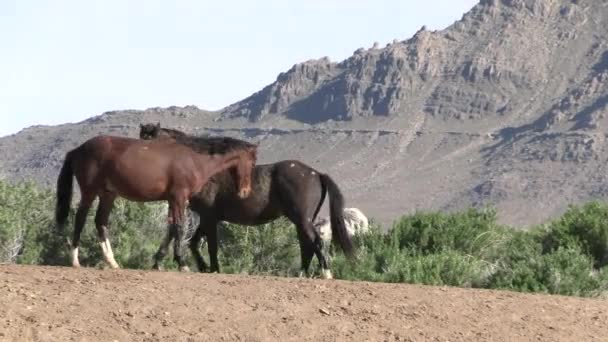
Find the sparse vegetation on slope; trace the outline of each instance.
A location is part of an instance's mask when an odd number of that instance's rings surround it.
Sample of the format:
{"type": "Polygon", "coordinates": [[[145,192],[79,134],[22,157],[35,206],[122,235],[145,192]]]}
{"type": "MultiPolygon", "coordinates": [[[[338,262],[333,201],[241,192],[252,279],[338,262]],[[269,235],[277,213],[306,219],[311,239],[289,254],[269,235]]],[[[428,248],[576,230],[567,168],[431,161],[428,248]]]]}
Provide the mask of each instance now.
{"type": "MultiPolygon", "coordinates": [[[[357,248],[357,262],[350,262],[328,245],[332,254],[331,266],[337,278],[386,282],[399,282],[486,288],[582,296],[604,296],[608,290],[608,204],[592,202],[582,206],[571,207],[561,218],[525,231],[497,224],[495,211],[491,209],[471,210],[453,213],[427,212],[402,217],[385,233],[374,223],[369,233],[354,237],[357,248]]],[[[59,233],[53,223],[54,193],[28,183],[12,184],[0,181],[0,245],[3,261],[27,264],[68,265],[66,239],[71,233],[71,228],[59,233]]],[[[254,227],[245,227],[228,224],[222,227],[220,237],[220,261],[224,273],[264,274],[295,276],[299,270],[300,256],[294,228],[287,219],[279,219],[270,224],[254,227]]],[[[111,237],[117,260],[122,267],[147,269],[151,267],[152,257],[165,233],[166,206],[159,204],[143,204],[118,200],[111,217],[111,237]]],[[[80,254],[82,266],[100,266],[102,260],[93,225],[92,210],[83,237],[80,254]]],[[[172,259],[167,258],[164,265],[169,269],[175,269],[172,259]]]]}
{"type": "Polygon", "coordinates": [[[66,152],[94,135],[103,134],[138,136],[139,124],[155,122],[193,134],[227,135],[260,143],[260,164],[296,157],[327,173],[340,176],[338,182],[351,201],[385,225],[409,208],[450,209],[459,210],[491,204],[497,208],[500,222],[516,226],[536,224],[564,213],[568,204],[608,198],[607,176],[608,142],[605,135],[607,125],[608,79],[608,10],[604,0],[481,0],[452,25],[438,31],[422,29],[410,37],[401,37],[386,46],[357,49],[343,61],[331,61],[325,58],[300,62],[277,76],[276,80],[248,97],[214,112],[204,111],[193,106],[110,111],[76,124],[32,127],[12,136],[0,138],[0,174],[10,180],[32,179],[41,184],[53,184],[66,152]]]}

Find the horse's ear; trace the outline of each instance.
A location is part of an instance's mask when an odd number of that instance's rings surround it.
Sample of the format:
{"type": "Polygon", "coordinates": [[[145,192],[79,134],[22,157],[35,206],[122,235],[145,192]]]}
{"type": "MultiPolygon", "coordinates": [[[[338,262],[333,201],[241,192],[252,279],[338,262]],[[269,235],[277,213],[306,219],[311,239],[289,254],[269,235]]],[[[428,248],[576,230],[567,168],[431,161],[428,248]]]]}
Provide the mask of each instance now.
{"type": "Polygon", "coordinates": [[[160,122],[157,122],[157,125],[156,125],[159,129],[161,127],[160,122]]]}
{"type": "Polygon", "coordinates": [[[141,122],[139,126],[140,126],[140,128],[141,130],[144,126],[141,122]]]}

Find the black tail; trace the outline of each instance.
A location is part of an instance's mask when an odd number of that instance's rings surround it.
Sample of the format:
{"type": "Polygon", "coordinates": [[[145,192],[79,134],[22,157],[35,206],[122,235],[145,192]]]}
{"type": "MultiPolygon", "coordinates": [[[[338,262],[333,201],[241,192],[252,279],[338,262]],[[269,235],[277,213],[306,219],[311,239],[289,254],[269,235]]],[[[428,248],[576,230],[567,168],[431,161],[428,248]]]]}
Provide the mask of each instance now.
{"type": "Polygon", "coordinates": [[[348,234],[344,220],[344,198],[337,184],[326,174],[320,174],[320,178],[323,185],[328,190],[330,202],[330,219],[332,234],[332,239],[335,243],[339,244],[341,248],[348,257],[354,257],[354,249],[353,244],[348,234]]]}
{"type": "Polygon", "coordinates": [[[59,228],[63,228],[68,218],[71,204],[73,188],[73,174],[72,161],[75,149],[67,153],[57,181],[56,199],[55,220],[59,228]]]}

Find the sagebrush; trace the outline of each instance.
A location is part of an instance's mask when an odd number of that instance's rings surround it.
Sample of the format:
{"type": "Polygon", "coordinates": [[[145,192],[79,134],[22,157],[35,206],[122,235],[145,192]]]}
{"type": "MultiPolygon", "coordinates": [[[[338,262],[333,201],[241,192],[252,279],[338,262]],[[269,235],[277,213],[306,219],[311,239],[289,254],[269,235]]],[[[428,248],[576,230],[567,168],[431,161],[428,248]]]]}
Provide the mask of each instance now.
{"type": "MultiPolygon", "coordinates": [[[[593,202],[580,206],[572,206],[565,214],[553,221],[525,230],[498,225],[494,209],[472,209],[457,213],[422,212],[400,218],[387,230],[372,221],[369,233],[354,237],[357,254],[355,261],[348,261],[334,246],[326,246],[335,276],[342,279],[458,286],[582,296],[606,296],[608,289],[608,203],[593,202]]],[[[54,192],[28,183],[11,184],[0,180],[0,262],[51,265],[69,265],[67,242],[72,232],[72,224],[61,233],[53,223],[54,192]]],[[[287,219],[282,218],[268,224],[257,226],[220,225],[220,262],[222,272],[287,276],[297,276],[300,265],[300,254],[295,229],[287,219]]],[[[118,199],[110,217],[110,234],[117,261],[123,268],[151,269],[153,256],[166,233],[166,205],[162,203],[136,203],[118,199]]],[[[91,211],[83,234],[80,257],[82,266],[99,267],[103,265],[91,211]]],[[[172,258],[165,258],[166,269],[176,269],[172,258]]],[[[190,232],[197,222],[190,212],[192,222],[190,232]]]]}

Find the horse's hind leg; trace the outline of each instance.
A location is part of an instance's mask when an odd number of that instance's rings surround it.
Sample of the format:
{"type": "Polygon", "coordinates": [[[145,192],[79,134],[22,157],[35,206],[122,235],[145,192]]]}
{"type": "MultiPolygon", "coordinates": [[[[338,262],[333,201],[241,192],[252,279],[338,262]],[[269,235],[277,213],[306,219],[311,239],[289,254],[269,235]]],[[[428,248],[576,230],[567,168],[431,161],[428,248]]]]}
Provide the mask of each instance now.
{"type": "Polygon", "coordinates": [[[312,256],[316,254],[321,268],[321,276],[326,279],[332,279],[331,271],[329,270],[328,263],[323,251],[322,240],[318,231],[314,227],[310,219],[306,218],[299,214],[299,212],[304,212],[293,209],[287,212],[288,218],[295,224],[299,241],[301,253],[301,258],[302,262],[300,276],[307,274],[309,269],[312,258],[312,256]]]}
{"type": "Polygon", "coordinates": [[[301,252],[301,267],[300,276],[307,275],[313,255],[316,254],[320,262],[323,276],[327,277],[328,270],[326,260],[322,253],[318,253],[317,240],[320,240],[320,235],[316,232],[312,223],[315,207],[308,211],[300,205],[294,200],[295,196],[283,196],[282,200],[284,205],[285,215],[295,224],[301,252]]]}
{"type": "Polygon", "coordinates": [[[207,238],[207,243],[210,260],[210,272],[215,272],[220,273],[220,268],[218,260],[218,221],[215,219],[205,219],[205,231],[207,238]]]}
{"type": "Polygon", "coordinates": [[[313,248],[314,252],[317,257],[319,264],[321,268],[321,274],[324,279],[332,279],[333,277],[328,265],[327,259],[324,253],[323,242],[319,234],[315,232],[316,234],[315,240],[313,244],[313,248]]]}
{"type": "Polygon", "coordinates": [[[302,271],[307,273],[312,259],[313,254],[317,256],[321,270],[321,277],[325,279],[332,279],[332,275],[328,265],[327,259],[324,254],[322,240],[319,233],[314,228],[312,224],[307,222],[297,226],[298,230],[301,231],[300,244],[302,256],[302,271]]]}
{"type": "Polygon", "coordinates": [[[71,244],[71,259],[73,267],[80,267],[78,255],[79,244],[80,240],[80,236],[86,222],[87,214],[95,197],[96,196],[84,193],[81,197],[80,203],[75,216],[74,228],[73,237],[71,244]]]}
{"type": "Polygon", "coordinates": [[[114,257],[108,234],[108,223],[111,210],[116,196],[111,193],[106,193],[100,197],[100,199],[95,219],[95,222],[98,234],[99,243],[106,263],[112,268],[117,269],[119,266],[114,257]]]}
{"type": "Polygon", "coordinates": [[[308,274],[314,251],[311,241],[307,237],[303,237],[304,234],[299,233],[303,230],[301,227],[297,227],[298,231],[298,235],[301,255],[301,268],[299,276],[300,277],[308,276],[308,274]]]}

